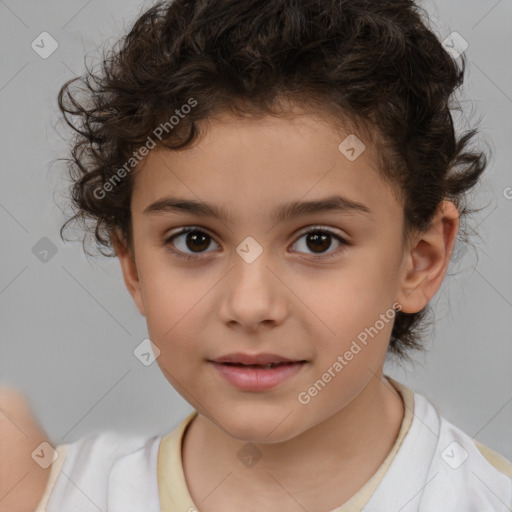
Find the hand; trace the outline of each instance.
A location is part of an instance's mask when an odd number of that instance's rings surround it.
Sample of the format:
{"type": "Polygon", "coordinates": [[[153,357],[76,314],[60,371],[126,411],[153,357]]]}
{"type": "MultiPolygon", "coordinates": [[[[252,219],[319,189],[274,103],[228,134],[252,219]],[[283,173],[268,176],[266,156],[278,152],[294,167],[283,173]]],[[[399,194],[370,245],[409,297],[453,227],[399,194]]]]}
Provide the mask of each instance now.
{"type": "Polygon", "coordinates": [[[28,401],[22,392],[14,388],[0,387],[0,512],[34,512],[43,495],[47,484],[51,466],[44,470],[32,457],[32,453],[44,440],[53,446],[47,435],[36,420],[28,401]]]}

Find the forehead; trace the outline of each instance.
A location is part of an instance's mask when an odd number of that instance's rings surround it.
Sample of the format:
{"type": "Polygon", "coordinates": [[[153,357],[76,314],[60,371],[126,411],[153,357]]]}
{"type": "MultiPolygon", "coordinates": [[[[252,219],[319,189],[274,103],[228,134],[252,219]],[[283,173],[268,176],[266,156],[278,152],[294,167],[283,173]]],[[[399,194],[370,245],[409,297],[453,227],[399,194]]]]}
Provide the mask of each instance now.
{"type": "Polygon", "coordinates": [[[382,178],[376,162],[375,148],[366,141],[335,125],[328,119],[308,113],[290,117],[240,118],[224,114],[202,125],[201,135],[192,147],[177,151],[159,146],[152,150],[136,171],[132,200],[133,214],[141,214],[151,204],[166,197],[182,198],[217,205],[226,215],[249,218],[273,213],[275,218],[279,204],[301,201],[311,201],[340,195],[354,203],[369,206],[375,215],[392,214],[401,215],[401,208],[388,184],[382,178]]]}

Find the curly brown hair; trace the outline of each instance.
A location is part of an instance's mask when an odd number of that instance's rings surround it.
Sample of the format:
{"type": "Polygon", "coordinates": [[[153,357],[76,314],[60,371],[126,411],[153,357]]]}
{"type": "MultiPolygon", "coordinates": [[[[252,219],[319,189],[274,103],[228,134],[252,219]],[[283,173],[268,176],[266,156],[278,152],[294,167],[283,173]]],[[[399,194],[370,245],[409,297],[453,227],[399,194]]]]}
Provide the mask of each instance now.
{"type": "MultiPolygon", "coordinates": [[[[393,187],[404,206],[404,239],[415,230],[426,230],[441,200],[452,200],[459,210],[461,220],[473,211],[466,205],[466,194],[478,181],[488,162],[484,152],[467,149],[477,130],[473,128],[456,139],[451,110],[461,110],[450,104],[453,93],[463,83],[465,56],[460,57],[460,67],[428,26],[428,15],[411,0],[176,0],[157,3],[138,18],[130,31],[110,49],[105,49],[97,72],[88,68],[83,76],[72,79],[62,86],[58,98],[60,110],[75,134],[68,163],[72,184],[71,203],[74,215],[60,228],[61,238],[68,222],[80,220],[87,234],[93,232],[100,254],[115,256],[112,239],[118,233],[132,249],[130,198],[135,177],[126,164],[136,167],[141,148],[158,135],[158,143],[173,149],[187,148],[197,140],[203,123],[222,111],[241,116],[281,115],[286,101],[319,111],[376,147],[381,174],[393,187]],[[169,120],[180,113],[179,106],[191,105],[175,124],[169,120]]],[[[422,349],[420,330],[429,305],[416,314],[397,312],[388,351],[404,359],[407,349],[422,349]]],[[[458,236],[468,238],[461,229],[458,236]]]]}

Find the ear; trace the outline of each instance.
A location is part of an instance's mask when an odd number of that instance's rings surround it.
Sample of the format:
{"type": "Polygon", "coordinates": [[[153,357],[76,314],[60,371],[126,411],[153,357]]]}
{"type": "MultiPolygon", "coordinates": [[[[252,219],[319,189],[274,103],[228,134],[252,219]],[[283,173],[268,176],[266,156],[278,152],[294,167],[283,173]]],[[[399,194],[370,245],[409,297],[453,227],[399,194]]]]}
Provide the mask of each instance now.
{"type": "Polygon", "coordinates": [[[407,250],[400,291],[397,301],[402,306],[400,310],[406,313],[415,313],[421,311],[438,291],[444,279],[454,247],[459,227],[459,213],[455,205],[450,201],[444,200],[438,206],[430,227],[426,231],[418,233],[413,239],[407,250]]]}
{"type": "Polygon", "coordinates": [[[110,235],[117,256],[120,262],[124,280],[126,287],[131,295],[141,315],[146,316],[141,294],[139,278],[135,260],[135,256],[122,236],[117,231],[111,231],[110,235]]]}

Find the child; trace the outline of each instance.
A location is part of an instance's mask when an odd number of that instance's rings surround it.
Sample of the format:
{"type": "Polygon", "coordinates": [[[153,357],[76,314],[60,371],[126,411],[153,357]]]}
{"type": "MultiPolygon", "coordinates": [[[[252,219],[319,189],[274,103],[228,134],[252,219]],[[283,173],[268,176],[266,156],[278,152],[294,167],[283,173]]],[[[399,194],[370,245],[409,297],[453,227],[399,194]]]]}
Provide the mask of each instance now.
{"type": "Polygon", "coordinates": [[[409,350],[422,348],[418,332],[430,301],[442,284],[463,217],[470,212],[463,199],[487,166],[484,154],[467,149],[476,129],[456,140],[450,112],[450,96],[462,82],[464,71],[427,27],[412,0],[333,0],[176,1],[158,4],[141,16],[125,39],[105,59],[100,74],[90,73],[79,90],[73,80],[62,88],[58,103],[77,135],[71,159],[75,220],[92,221],[99,249],[119,258],[126,286],[147,323],[154,355],[165,377],[195,409],[175,430],[164,436],[133,438],[108,432],[60,446],[38,511],[181,512],[245,511],[376,512],[510,510],[512,503],[512,466],[506,459],[478,443],[440,416],[425,398],[382,373],[386,353],[406,357],[409,350]]]}

